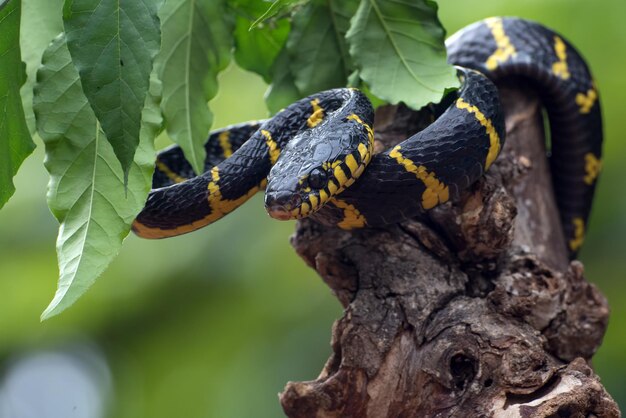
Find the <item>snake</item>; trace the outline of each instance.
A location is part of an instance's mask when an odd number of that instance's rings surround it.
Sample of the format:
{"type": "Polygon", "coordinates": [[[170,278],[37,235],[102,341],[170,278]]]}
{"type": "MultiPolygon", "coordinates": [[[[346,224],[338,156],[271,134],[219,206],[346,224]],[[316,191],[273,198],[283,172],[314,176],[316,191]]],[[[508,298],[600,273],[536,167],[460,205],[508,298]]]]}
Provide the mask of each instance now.
{"type": "Polygon", "coordinates": [[[313,94],[288,106],[269,119],[238,124],[211,132],[205,145],[206,157],[203,174],[196,175],[178,145],[171,146],[158,153],[152,184],[145,206],[132,224],[133,231],[142,238],[165,238],[191,232],[223,218],[261,190],[265,190],[265,207],[270,217],[281,220],[310,218],[318,222],[348,230],[369,227],[376,228],[414,218],[425,219],[431,209],[446,202],[460,199],[462,193],[484,175],[497,158],[505,142],[504,114],[497,87],[512,81],[534,88],[538,92],[549,121],[549,147],[547,154],[554,193],[570,257],[575,257],[583,242],[597,180],[601,169],[602,121],[598,91],[588,66],[580,54],[564,37],[536,22],[513,17],[492,17],[463,28],[446,41],[448,62],[455,66],[460,87],[442,100],[430,125],[389,149],[376,153],[374,149],[374,108],[364,93],[354,88],[337,88],[313,94]]]}

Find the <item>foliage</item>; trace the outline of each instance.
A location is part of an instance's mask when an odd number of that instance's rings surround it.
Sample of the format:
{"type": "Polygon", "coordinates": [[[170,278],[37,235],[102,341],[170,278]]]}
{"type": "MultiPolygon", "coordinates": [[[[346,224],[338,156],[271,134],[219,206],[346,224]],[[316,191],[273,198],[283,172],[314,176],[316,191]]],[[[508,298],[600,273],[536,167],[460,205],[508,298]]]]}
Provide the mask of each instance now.
{"type": "Polygon", "coordinates": [[[65,0],[63,18],[67,45],[74,65],[80,76],[82,89],[122,167],[126,185],[128,175],[139,140],[143,106],[148,89],[150,75],[154,58],[159,50],[160,42],[160,33],[155,0],[113,1],[87,0],[65,0]]]}
{"type": "MultiPolygon", "coordinates": [[[[218,76],[234,58],[238,65],[261,76],[270,86],[265,99],[271,113],[300,98],[320,90],[351,85],[363,88],[377,102],[403,102],[416,109],[439,100],[445,91],[458,85],[452,68],[445,63],[444,31],[436,17],[437,5],[429,0],[276,0],[272,2],[255,0],[65,0],[61,11],[60,1],[28,0],[50,15],[39,34],[21,39],[28,65],[28,78],[23,98],[30,101],[30,89],[35,85],[34,110],[37,132],[46,145],[46,167],[50,174],[48,205],[60,224],[57,246],[60,275],[57,293],[42,317],[55,315],[73,303],[99,276],[118,252],[149,192],[151,172],[155,156],[153,144],[163,125],[169,137],[180,146],[196,172],[201,172],[205,155],[203,144],[214,119],[207,103],[218,93],[218,76]],[[43,61],[35,79],[35,63],[43,54],[43,61]],[[64,35],[58,36],[61,19],[64,35]]],[[[0,206],[9,198],[16,169],[33,148],[29,133],[34,127],[30,102],[23,111],[18,88],[26,79],[19,49],[20,0],[6,0],[0,13],[12,18],[1,20],[0,48],[8,53],[0,64],[0,104],[7,108],[0,121],[0,206]]],[[[31,6],[22,21],[35,22],[38,9],[31,6]]]]}
{"type": "Polygon", "coordinates": [[[162,47],[156,63],[159,76],[164,84],[164,98],[162,107],[169,136],[180,145],[196,173],[201,173],[204,166],[205,154],[204,144],[206,135],[212,124],[212,115],[206,103],[214,97],[218,90],[217,75],[229,64],[232,41],[232,22],[229,15],[224,18],[225,4],[222,0],[199,1],[195,0],[184,0],[179,2],[167,1],[161,9],[160,13],[164,35],[162,47]]]}
{"type": "Polygon", "coordinates": [[[346,38],[350,44],[350,53],[356,63],[361,78],[371,86],[371,91],[377,96],[394,104],[401,101],[414,108],[418,108],[426,102],[437,102],[445,90],[451,86],[450,81],[454,76],[454,70],[441,59],[445,55],[444,30],[438,23],[436,9],[426,4],[409,0],[391,2],[391,1],[370,0],[361,2],[346,38]],[[420,58],[416,60],[415,50],[419,44],[420,58]],[[403,96],[398,96],[397,91],[403,91],[403,96]]]}
{"type": "Polygon", "coordinates": [[[20,59],[19,29],[21,4],[16,1],[0,3],[0,64],[0,208],[6,203],[15,190],[12,180],[22,162],[34,150],[34,144],[31,139],[24,115],[19,89],[26,79],[24,66],[20,59]]]}
{"type": "Polygon", "coordinates": [[[105,140],[105,135],[82,89],[82,84],[67,47],[65,36],[59,35],[44,52],[35,93],[34,108],[37,119],[37,129],[46,146],[46,167],[50,174],[48,201],[50,209],[62,226],[57,241],[60,274],[58,290],[53,300],[43,314],[43,318],[53,315],[74,302],[106,267],[118,252],[124,238],[129,232],[129,226],[136,214],[143,206],[146,194],[150,189],[153,166],[153,139],[159,128],[161,120],[157,101],[159,85],[157,81],[153,82],[154,87],[143,110],[143,127],[138,148],[128,174],[128,180],[124,181],[124,172],[116,160],[113,146],[105,140]]]}

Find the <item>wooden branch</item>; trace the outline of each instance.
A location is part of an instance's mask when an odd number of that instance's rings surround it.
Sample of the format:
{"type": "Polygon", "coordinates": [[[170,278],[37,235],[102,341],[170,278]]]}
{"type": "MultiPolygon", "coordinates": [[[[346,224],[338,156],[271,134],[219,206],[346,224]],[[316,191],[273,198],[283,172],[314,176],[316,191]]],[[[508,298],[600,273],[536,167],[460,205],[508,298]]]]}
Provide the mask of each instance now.
{"type": "MultiPolygon", "coordinates": [[[[503,89],[501,94],[507,110],[507,143],[502,154],[485,177],[459,201],[431,210],[429,222],[412,221],[382,229],[367,229],[350,232],[325,227],[308,220],[300,221],[291,242],[300,256],[319,273],[345,308],[344,316],[333,325],[332,354],[316,381],[288,383],[279,399],[288,417],[619,417],[619,410],[587,363],[599,346],[608,323],[607,301],[594,286],[584,280],[581,262],[568,262],[545,157],[541,112],[538,99],[525,89],[503,89]]],[[[376,130],[380,150],[404,138],[419,125],[419,115],[400,107],[387,107],[377,111],[376,130]]]]}

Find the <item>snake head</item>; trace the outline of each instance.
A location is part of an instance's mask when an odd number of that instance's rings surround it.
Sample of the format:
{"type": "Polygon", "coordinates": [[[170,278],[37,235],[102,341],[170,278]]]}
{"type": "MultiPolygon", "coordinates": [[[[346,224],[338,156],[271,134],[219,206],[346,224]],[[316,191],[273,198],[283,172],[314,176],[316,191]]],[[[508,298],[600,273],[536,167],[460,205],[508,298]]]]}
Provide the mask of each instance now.
{"type": "Polygon", "coordinates": [[[269,174],[265,197],[266,210],[271,217],[281,220],[296,219],[307,217],[321,208],[327,202],[352,184],[361,174],[371,159],[373,144],[373,134],[370,127],[353,113],[351,118],[344,115],[339,121],[330,120],[313,129],[303,131],[291,140],[284,149],[269,174]]]}

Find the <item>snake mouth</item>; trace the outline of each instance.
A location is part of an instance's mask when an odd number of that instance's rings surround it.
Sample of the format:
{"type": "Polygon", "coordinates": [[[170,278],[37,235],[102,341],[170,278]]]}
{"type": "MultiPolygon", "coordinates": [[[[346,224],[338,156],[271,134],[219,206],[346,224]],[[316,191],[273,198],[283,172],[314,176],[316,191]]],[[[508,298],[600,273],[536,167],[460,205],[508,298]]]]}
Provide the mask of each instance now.
{"type": "Polygon", "coordinates": [[[274,219],[275,219],[284,221],[293,219],[293,216],[291,212],[280,209],[272,208],[274,209],[267,209],[268,215],[274,219]]]}
{"type": "Polygon", "coordinates": [[[267,213],[273,218],[279,220],[288,220],[295,219],[294,212],[302,205],[302,199],[298,193],[286,191],[279,191],[271,193],[266,193],[265,198],[265,205],[267,213]]]}

